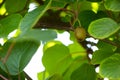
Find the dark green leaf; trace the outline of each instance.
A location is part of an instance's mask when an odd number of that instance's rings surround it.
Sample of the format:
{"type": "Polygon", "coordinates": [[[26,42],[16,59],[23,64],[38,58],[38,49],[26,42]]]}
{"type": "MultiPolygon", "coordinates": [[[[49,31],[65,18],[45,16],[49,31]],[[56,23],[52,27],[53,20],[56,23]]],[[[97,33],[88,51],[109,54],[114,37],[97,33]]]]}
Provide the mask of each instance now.
{"type": "Polygon", "coordinates": [[[94,68],[95,67],[89,64],[85,63],[82,65],[72,73],[71,78],[71,80],[96,80],[96,73],[94,68]]]}
{"type": "Polygon", "coordinates": [[[21,20],[22,18],[23,17],[19,14],[15,14],[8,16],[5,18],[0,20],[0,37],[7,37],[9,33],[18,28],[21,20]]]}
{"type": "Polygon", "coordinates": [[[103,49],[115,51],[116,50],[116,46],[114,46],[108,43],[101,41],[99,41],[96,46],[99,48],[97,49],[103,49]]]}
{"type": "Polygon", "coordinates": [[[12,13],[17,12],[23,10],[26,4],[27,0],[6,0],[6,5],[5,5],[8,12],[8,13],[12,13]]]}
{"type": "Polygon", "coordinates": [[[105,8],[109,10],[116,11],[120,11],[120,7],[119,9],[120,4],[120,0],[105,0],[105,8]]]}
{"type": "Polygon", "coordinates": [[[114,80],[120,79],[120,71],[119,73],[120,69],[120,54],[114,54],[114,55],[104,60],[100,65],[100,74],[102,77],[106,77],[110,79],[116,79],[114,80]]]}
{"type": "Polygon", "coordinates": [[[91,23],[89,26],[88,31],[90,35],[94,37],[99,39],[103,39],[109,37],[110,36],[119,30],[120,28],[118,24],[116,22],[109,18],[102,18],[97,20],[96,20],[92,22],[91,23]]]}
{"type": "Polygon", "coordinates": [[[105,59],[113,55],[114,53],[112,49],[110,48],[108,49],[104,49],[98,50],[93,53],[93,56],[91,62],[93,64],[99,64],[105,59]]]}
{"type": "Polygon", "coordinates": [[[80,67],[83,63],[88,63],[88,62],[87,58],[86,60],[84,56],[79,56],[75,58],[72,62],[68,69],[65,71],[63,75],[64,75],[63,79],[66,80],[71,80],[71,77],[70,77],[73,71],[74,71],[80,67]]]}
{"type": "Polygon", "coordinates": [[[8,73],[8,71],[10,75],[16,75],[23,71],[23,70],[30,60],[36,51],[39,46],[39,43],[34,41],[28,40],[24,41],[22,41],[16,42],[10,41],[6,42],[0,52],[0,56],[4,59],[1,61],[0,62],[0,66],[4,71],[8,73]],[[6,60],[6,55],[7,55],[9,54],[8,58],[6,60]]]}
{"type": "Polygon", "coordinates": [[[78,17],[79,17],[82,27],[85,27],[85,29],[88,29],[89,24],[94,20],[95,20],[96,16],[96,14],[91,10],[88,10],[80,12],[78,17]]]}

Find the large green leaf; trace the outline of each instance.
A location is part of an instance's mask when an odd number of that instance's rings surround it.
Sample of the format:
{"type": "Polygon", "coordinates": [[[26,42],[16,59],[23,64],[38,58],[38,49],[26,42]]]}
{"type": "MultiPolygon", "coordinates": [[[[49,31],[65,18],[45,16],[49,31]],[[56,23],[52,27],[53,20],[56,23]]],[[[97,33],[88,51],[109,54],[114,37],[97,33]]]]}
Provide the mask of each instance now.
{"type": "Polygon", "coordinates": [[[94,52],[92,58],[91,63],[94,64],[99,64],[105,59],[109,57],[114,54],[113,50],[110,48],[108,49],[101,49],[94,52]]]}
{"type": "Polygon", "coordinates": [[[100,68],[100,74],[102,77],[106,77],[112,79],[116,79],[114,80],[120,79],[120,54],[114,54],[114,55],[106,59],[101,63],[100,68]]]}
{"type": "Polygon", "coordinates": [[[22,33],[23,36],[27,31],[31,30],[29,29],[33,29],[32,28],[42,16],[49,8],[52,0],[49,0],[48,4],[43,6],[40,6],[34,10],[26,14],[24,18],[23,18],[21,22],[20,29],[22,33]]]}
{"type": "Polygon", "coordinates": [[[51,74],[49,75],[56,73],[62,74],[68,67],[70,64],[72,59],[70,53],[69,54],[69,49],[67,47],[60,43],[59,44],[57,43],[56,45],[56,42],[49,42],[48,45],[45,45],[50,47],[48,49],[47,47],[44,51],[44,53],[42,59],[43,64],[48,72],[51,74]]]}
{"type": "Polygon", "coordinates": [[[71,80],[96,80],[96,73],[94,68],[95,67],[87,63],[85,63],[82,65],[72,73],[71,78],[71,80]]]}
{"type": "Polygon", "coordinates": [[[66,80],[71,80],[71,74],[77,69],[84,63],[88,63],[88,61],[86,57],[84,56],[80,56],[78,57],[72,61],[71,65],[69,67],[64,73],[63,76],[64,74],[63,79],[66,80]]]}
{"type": "Polygon", "coordinates": [[[8,16],[5,18],[0,20],[0,37],[7,37],[9,33],[18,28],[21,20],[22,18],[23,17],[19,14],[15,14],[8,16]]]}
{"type": "Polygon", "coordinates": [[[119,30],[120,28],[118,24],[116,22],[109,18],[102,18],[97,20],[96,20],[92,22],[91,23],[89,26],[88,31],[90,35],[94,37],[99,39],[103,39],[109,37],[110,36],[119,30]]]}
{"type": "Polygon", "coordinates": [[[57,33],[53,30],[43,30],[33,29],[29,31],[21,38],[25,39],[29,39],[32,40],[30,39],[40,41],[45,41],[43,42],[51,40],[57,37],[57,33]],[[36,34],[37,34],[37,35],[36,36],[36,34]]]}
{"type": "Polygon", "coordinates": [[[120,0],[105,0],[105,8],[109,10],[116,11],[120,11],[120,7],[119,9],[120,4],[120,0]]]}
{"type": "Polygon", "coordinates": [[[11,13],[17,12],[23,10],[26,4],[27,0],[6,0],[6,5],[5,5],[8,12],[11,13]]]}
{"type": "Polygon", "coordinates": [[[34,41],[28,40],[24,40],[26,41],[22,40],[18,42],[16,42],[14,41],[13,43],[13,39],[11,42],[11,40],[7,42],[6,42],[3,47],[0,51],[0,56],[3,60],[0,61],[0,66],[3,70],[11,75],[16,75],[23,71],[23,70],[30,60],[36,51],[39,46],[39,43],[34,41]]]}

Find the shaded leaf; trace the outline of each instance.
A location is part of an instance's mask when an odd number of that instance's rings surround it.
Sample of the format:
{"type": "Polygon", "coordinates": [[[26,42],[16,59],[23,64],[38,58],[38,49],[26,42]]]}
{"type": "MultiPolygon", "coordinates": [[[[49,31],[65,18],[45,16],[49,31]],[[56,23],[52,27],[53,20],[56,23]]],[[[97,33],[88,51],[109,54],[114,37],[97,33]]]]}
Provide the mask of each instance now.
{"type": "Polygon", "coordinates": [[[94,68],[95,67],[89,64],[85,63],[83,64],[77,69],[73,72],[71,76],[71,80],[96,80],[96,73],[94,68]]]}
{"type": "Polygon", "coordinates": [[[91,63],[94,64],[99,64],[105,59],[113,55],[114,54],[113,50],[109,48],[110,49],[101,49],[94,52],[92,58],[91,63]]]}
{"type": "Polygon", "coordinates": [[[117,79],[115,80],[120,79],[120,71],[119,73],[120,69],[120,54],[114,54],[114,55],[104,60],[100,65],[100,74],[102,77],[106,77],[110,79],[117,79]]]}
{"type": "Polygon", "coordinates": [[[34,41],[26,40],[27,41],[22,41],[16,42],[10,41],[6,42],[0,52],[0,55],[3,59],[3,61],[0,61],[0,66],[4,71],[8,73],[8,71],[10,75],[16,75],[23,71],[23,70],[30,60],[36,51],[39,46],[39,43],[34,41]],[[4,61],[5,58],[8,53],[10,54],[7,59],[8,60],[4,61]]]}
{"type": "Polygon", "coordinates": [[[71,80],[71,76],[73,72],[77,69],[84,63],[88,63],[87,57],[86,59],[84,56],[77,56],[71,63],[71,64],[67,70],[65,71],[63,75],[64,75],[63,78],[65,80],[71,80]]]}
{"type": "Polygon", "coordinates": [[[6,5],[5,5],[8,12],[8,13],[12,13],[17,12],[23,10],[26,4],[27,0],[6,0],[6,5]]]}
{"type": "Polygon", "coordinates": [[[105,0],[105,3],[104,4],[106,9],[114,11],[120,11],[120,7],[119,9],[120,4],[120,0],[105,0]]]}

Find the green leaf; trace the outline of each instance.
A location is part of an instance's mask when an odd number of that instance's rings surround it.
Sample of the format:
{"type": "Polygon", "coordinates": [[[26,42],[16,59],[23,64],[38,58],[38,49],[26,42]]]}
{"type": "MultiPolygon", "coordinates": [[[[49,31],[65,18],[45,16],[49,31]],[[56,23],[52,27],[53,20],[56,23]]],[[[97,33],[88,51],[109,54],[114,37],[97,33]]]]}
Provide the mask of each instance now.
{"type": "Polygon", "coordinates": [[[87,63],[82,64],[78,69],[77,69],[73,72],[71,76],[71,80],[96,80],[96,73],[94,68],[95,67],[87,63]]]}
{"type": "Polygon", "coordinates": [[[116,50],[116,46],[110,44],[102,41],[99,41],[96,46],[99,48],[97,49],[103,49],[115,51],[116,50]]]}
{"type": "Polygon", "coordinates": [[[95,2],[99,2],[103,0],[88,0],[86,1],[95,2]]]}
{"type": "Polygon", "coordinates": [[[28,31],[31,29],[32,29],[32,28],[42,16],[49,8],[52,0],[50,0],[48,4],[43,6],[40,6],[34,10],[26,14],[24,18],[23,18],[21,22],[20,29],[22,34],[20,35],[23,35],[28,31]]]}
{"type": "Polygon", "coordinates": [[[71,53],[73,58],[75,58],[79,56],[86,56],[86,50],[81,46],[83,45],[78,44],[80,43],[75,42],[74,43],[69,45],[68,47],[70,51],[70,53],[71,53]]]}
{"type": "Polygon", "coordinates": [[[114,11],[120,11],[120,7],[119,9],[120,4],[120,0],[105,0],[104,4],[106,9],[114,11]]]}
{"type": "Polygon", "coordinates": [[[6,2],[5,6],[8,12],[8,13],[12,13],[17,12],[23,10],[26,4],[27,0],[6,0],[6,2]]]}
{"type": "Polygon", "coordinates": [[[97,15],[91,10],[84,10],[86,11],[81,11],[79,14],[78,18],[79,18],[82,26],[86,28],[84,29],[88,29],[88,27],[91,21],[92,23],[93,19],[94,21],[96,17],[95,15],[97,15]]]}
{"type": "Polygon", "coordinates": [[[79,68],[83,63],[88,63],[87,57],[86,60],[84,56],[80,56],[78,57],[72,61],[71,65],[69,67],[64,73],[63,76],[64,74],[63,79],[66,80],[71,80],[71,76],[72,72],[79,68]]]}
{"type": "Polygon", "coordinates": [[[51,76],[46,80],[63,80],[62,76],[58,74],[55,74],[51,76]]]}
{"type": "Polygon", "coordinates": [[[36,51],[39,46],[39,43],[34,41],[28,40],[16,42],[12,40],[13,41],[9,40],[11,41],[6,42],[0,52],[0,58],[1,56],[3,60],[0,61],[0,66],[3,70],[11,75],[16,75],[23,71],[23,70],[30,60],[36,51]],[[9,54],[9,55],[7,58],[6,56],[9,54]]]}
{"type": "Polygon", "coordinates": [[[14,14],[9,16],[8,16],[0,20],[0,37],[7,37],[9,33],[18,28],[21,20],[22,18],[23,17],[19,14],[14,14]]]}
{"type": "Polygon", "coordinates": [[[89,26],[88,31],[90,35],[94,37],[99,39],[103,39],[109,37],[110,36],[119,30],[120,28],[116,22],[109,18],[103,18],[96,20],[92,22],[91,23],[89,26]]]}
{"type": "Polygon", "coordinates": [[[42,80],[47,79],[48,75],[49,76],[48,72],[44,71],[40,72],[37,74],[37,76],[38,80],[42,80]]]}
{"type": "Polygon", "coordinates": [[[70,64],[72,59],[70,54],[69,53],[69,49],[67,47],[60,43],[58,45],[58,41],[57,43],[52,41],[53,42],[46,43],[48,44],[44,46],[47,48],[44,48],[44,53],[42,59],[43,64],[48,72],[49,72],[50,75],[56,73],[62,74],[68,67],[70,64]],[[48,48],[45,46],[50,46],[48,48]]]}
{"type": "Polygon", "coordinates": [[[120,69],[120,54],[114,54],[114,55],[104,60],[100,65],[100,74],[102,77],[106,77],[110,79],[117,79],[115,80],[120,79],[120,71],[119,73],[120,69]]]}
{"type": "Polygon", "coordinates": [[[57,33],[53,30],[43,30],[33,29],[29,31],[21,38],[27,39],[41,41],[45,41],[43,42],[51,40],[57,37],[57,33]],[[37,35],[36,36],[36,34],[37,34],[37,35]]]}
{"type": "Polygon", "coordinates": [[[91,63],[94,64],[99,64],[105,59],[113,55],[114,53],[112,49],[110,48],[108,49],[104,48],[106,49],[101,49],[94,52],[92,58],[91,63]]]}
{"type": "Polygon", "coordinates": [[[62,7],[63,8],[65,6],[66,2],[62,0],[53,0],[51,6],[54,7],[62,7]]]}
{"type": "Polygon", "coordinates": [[[18,80],[20,76],[21,80],[25,80],[25,76],[24,72],[22,72],[18,75],[13,75],[15,76],[11,75],[8,75],[8,73],[5,73],[0,67],[0,76],[1,74],[0,79],[0,80],[4,80],[5,79],[1,78],[1,76],[3,76],[8,79],[12,78],[10,79],[14,80],[18,80]]]}

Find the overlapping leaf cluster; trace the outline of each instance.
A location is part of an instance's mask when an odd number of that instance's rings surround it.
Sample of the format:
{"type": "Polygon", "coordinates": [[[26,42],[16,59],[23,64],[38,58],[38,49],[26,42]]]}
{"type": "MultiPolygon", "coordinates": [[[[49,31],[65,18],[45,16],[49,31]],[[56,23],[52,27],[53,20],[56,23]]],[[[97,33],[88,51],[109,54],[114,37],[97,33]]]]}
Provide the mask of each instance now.
{"type": "Polygon", "coordinates": [[[118,0],[2,0],[0,6],[0,38],[3,39],[4,44],[0,46],[0,78],[6,78],[12,80],[24,80],[26,76],[24,71],[23,71],[40,45],[41,41],[44,43],[43,52],[42,62],[45,68],[45,71],[38,73],[38,80],[103,80],[104,78],[108,78],[111,80],[120,80],[120,71],[119,73],[120,67],[120,33],[119,31],[120,27],[119,22],[120,24],[120,1],[118,0]],[[57,32],[61,32],[56,29],[62,29],[64,33],[67,29],[70,35],[70,39],[73,43],[66,46],[59,41],[54,40],[57,36],[57,32]],[[86,38],[83,42],[79,42],[76,38],[74,34],[74,30],[77,26],[82,27],[86,30],[87,34],[86,38]],[[33,3],[37,6],[33,11],[29,11],[29,5],[33,3]],[[98,43],[93,42],[86,40],[90,38],[98,39],[98,43]],[[34,28],[39,22],[39,26],[43,28],[45,29],[36,29],[34,28]],[[88,45],[92,46],[96,46],[99,50],[95,51],[88,45]],[[10,34],[12,31],[16,31],[14,35],[10,38],[10,34]],[[99,66],[99,72],[94,71],[99,66]],[[55,13],[55,15],[50,15],[51,13],[55,13]],[[48,29],[46,28],[56,28],[54,29],[48,29]],[[88,56],[92,54],[92,58],[88,56]],[[53,21],[47,21],[51,19],[53,21]],[[42,18],[43,20],[39,20],[42,18]],[[57,27],[57,23],[59,23],[58,25],[57,27]]]}

